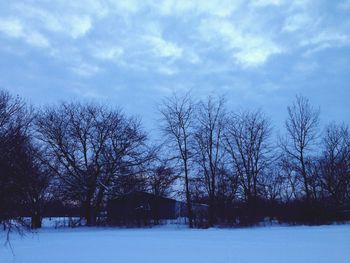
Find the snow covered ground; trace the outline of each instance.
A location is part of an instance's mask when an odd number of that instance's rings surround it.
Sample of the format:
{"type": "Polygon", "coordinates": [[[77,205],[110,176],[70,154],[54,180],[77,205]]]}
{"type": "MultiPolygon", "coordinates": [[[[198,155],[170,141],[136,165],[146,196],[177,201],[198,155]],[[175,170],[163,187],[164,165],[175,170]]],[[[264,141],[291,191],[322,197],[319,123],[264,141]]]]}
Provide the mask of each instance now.
{"type": "Polygon", "coordinates": [[[222,229],[192,230],[171,226],[160,227],[149,229],[118,229],[108,228],[44,229],[35,234],[29,234],[22,238],[18,236],[11,237],[15,255],[7,248],[0,246],[0,263],[7,263],[101,263],[111,263],[115,262],[126,263],[188,263],[238,263],[242,262],[267,263],[285,263],[289,262],[298,263],[335,263],[350,263],[350,225],[335,225],[311,227],[304,226],[292,227],[265,227],[234,229],[222,229]]]}

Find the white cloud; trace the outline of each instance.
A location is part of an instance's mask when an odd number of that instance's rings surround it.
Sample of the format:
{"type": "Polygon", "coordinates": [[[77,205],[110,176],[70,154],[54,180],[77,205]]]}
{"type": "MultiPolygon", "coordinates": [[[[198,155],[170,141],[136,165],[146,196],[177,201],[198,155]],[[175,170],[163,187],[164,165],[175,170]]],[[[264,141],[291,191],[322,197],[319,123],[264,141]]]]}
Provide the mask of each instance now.
{"type": "Polygon", "coordinates": [[[22,24],[18,19],[14,18],[0,18],[0,32],[1,32],[11,37],[16,37],[14,38],[21,37],[23,33],[23,29],[22,24]]]}
{"type": "Polygon", "coordinates": [[[152,53],[156,56],[167,58],[171,58],[176,59],[181,57],[182,55],[182,49],[175,44],[170,41],[168,41],[164,40],[161,36],[146,36],[144,37],[146,41],[152,48],[152,53]]]}
{"type": "Polygon", "coordinates": [[[257,44],[261,41],[259,39],[257,42],[253,44],[250,48],[245,48],[240,51],[236,54],[234,56],[237,60],[237,62],[245,67],[250,67],[259,66],[265,63],[271,55],[277,54],[282,52],[280,48],[273,43],[264,43],[261,45],[257,44]]]}
{"type": "Polygon", "coordinates": [[[292,32],[300,30],[305,30],[303,29],[308,28],[313,24],[317,24],[317,19],[316,21],[304,13],[296,13],[286,18],[284,22],[282,30],[288,32],[292,32]]]}
{"type": "Polygon", "coordinates": [[[141,48],[146,56],[149,50],[149,55],[154,57],[165,58],[169,59],[174,60],[178,59],[182,57],[183,52],[182,48],[172,41],[163,38],[163,30],[159,23],[152,22],[150,23],[146,23],[142,26],[141,30],[141,37],[137,38],[140,50],[141,48]]]}
{"type": "Polygon", "coordinates": [[[200,64],[198,63],[202,62],[202,60],[198,54],[193,51],[188,49],[185,56],[189,63],[194,64],[200,64]]]}
{"type": "Polygon", "coordinates": [[[20,20],[19,20],[15,18],[0,18],[0,31],[9,37],[14,38],[18,38],[23,40],[27,43],[33,46],[40,47],[47,47],[50,45],[48,40],[45,36],[40,33],[35,31],[36,30],[30,30],[24,27],[20,20]]]}
{"type": "Polygon", "coordinates": [[[161,65],[156,68],[156,71],[161,74],[170,76],[176,74],[178,71],[178,69],[164,65],[162,67],[161,65]]]}
{"type": "Polygon", "coordinates": [[[75,16],[67,17],[67,18],[65,22],[67,23],[69,28],[70,34],[73,38],[78,38],[83,36],[91,29],[92,25],[92,23],[90,17],[86,15],[73,15],[75,16]]]}
{"type": "Polygon", "coordinates": [[[24,4],[16,4],[15,9],[21,16],[23,20],[29,26],[36,28],[45,30],[52,33],[58,33],[67,34],[75,39],[83,36],[91,29],[92,25],[92,21],[90,15],[82,13],[78,11],[73,13],[74,8],[63,10],[61,12],[57,12],[55,9],[45,9],[45,8],[32,5],[24,4]]]}
{"type": "MultiPolygon", "coordinates": [[[[301,47],[310,54],[324,49],[347,45],[350,39],[345,30],[346,26],[335,24],[326,28],[327,23],[333,22],[318,12],[321,5],[317,1],[305,0],[290,1],[286,0],[162,0],[77,0],[64,3],[58,0],[47,1],[39,0],[35,2],[10,3],[6,11],[9,17],[0,19],[0,32],[8,37],[18,39],[31,46],[46,48],[49,55],[81,76],[91,76],[108,67],[107,61],[115,63],[121,68],[137,71],[150,71],[167,75],[193,70],[202,74],[209,71],[221,72],[233,69],[253,69],[266,64],[272,56],[286,52],[296,52],[301,47]],[[77,61],[85,61],[77,67],[77,61]]],[[[347,0],[341,6],[346,6],[347,0]]]]}
{"type": "Polygon", "coordinates": [[[117,60],[122,56],[124,52],[123,48],[119,47],[110,46],[106,46],[102,44],[100,44],[93,48],[92,47],[93,56],[98,59],[103,60],[117,60]]]}
{"type": "MultiPolygon", "coordinates": [[[[32,25],[33,26],[43,28],[49,31],[56,32],[57,32],[61,31],[65,29],[63,25],[60,20],[60,17],[57,17],[49,11],[43,9],[35,6],[20,4],[17,3],[15,6],[15,9],[22,18],[27,23],[32,25]]],[[[61,17],[62,19],[62,14],[61,17]]]]}
{"type": "Polygon", "coordinates": [[[326,30],[322,32],[321,32],[314,37],[304,40],[302,44],[305,45],[317,45],[325,43],[333,43],[339,45],[337,44],[343,45],[341,44],[346,44],[350,43],[350,35],[338,32],[334,32],[326,30]]]}
{"type": "Polygon", "coordinates": [[[216,19],[214,20],[204,20],[201,25],[202,36],[208,41],[214,44],[218,48],[226,49],[231,52],[237,63],[245,67],[252,67],[261,65],[265,63],[271,55],[277,54],[282,52],[282,49],[275,43],[265,35],[261,35],[254,33],[245,32],[235,26],[230,22],[226,20],[220,20],[216,19]]]}
{"type": "Polygon", "coordinates": [[[27,43],[28,43],[34,46],[41,47],[49,47],[50,45],[49,41],[46,37],[41,34],[37,32],[31,32],[24,36],[27,43]]]}
{"type": "Polygon", "coordinates": [[[146,3],[148,1],[130,0],[110,0],[106,2],[110,5],[110,9],[114,9],[113,8],[124,13],[133,14],[137,13],[146,3]]]}
{"type": "Polygon", "coordinates": [[[199,0],[193,0],[189,1],[183,0],[166,0],[160,1],[154,0],[156,1],[150,1],[151,6],[157,9],[160,14],[165,15],[178,15],[189,14],[195,15],[204,14],[214,16],[223,17],[227,17],[231,15],[234,11],[238,9],[240,5],[245,1],[243,0],[205,0],[207,1],[199,0]]]}
{"type": "Polygon", "coordinates": [[[255,6],[262,7],[271,5],[276,6],[282,5],[285,1],[283,0],[252,0],[252,5],[255,6]]]}
{"type": "Polygon", "coordinates": [[[81,62],[71,67],[71,70],[75,73],[83,77],[90,77],[96,74],[102,70],[98,67],[98,66],[90,64],[83,62],[81,62]]]}
{"type": "Polygon", "coordinates": [[[350,46],[350,34],[346,34],[344,33],[331,30],[325,30],[323,31],[318,33],[314,36],[304,40],[299,44],[303,47],[309,48],[308,49],[305,54],[307,56],[325,49],[346,46],[350,46]]]}

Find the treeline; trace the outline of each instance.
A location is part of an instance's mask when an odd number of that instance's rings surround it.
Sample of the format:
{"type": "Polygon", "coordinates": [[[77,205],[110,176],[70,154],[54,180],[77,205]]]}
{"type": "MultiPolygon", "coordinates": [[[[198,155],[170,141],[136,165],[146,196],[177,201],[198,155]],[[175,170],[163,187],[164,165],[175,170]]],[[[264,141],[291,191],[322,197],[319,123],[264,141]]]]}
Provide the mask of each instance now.
{"type": "Polygon", "coordinates": [[[217,225],[254,224],[268,217],[291,223],[321,223],[350,219],[350,134],[348,125],[332,123],[323,128],[319,123],[319,110],[313,107],[305,97],[297,96],[288,108],[284,135],[275,136],[270,119],[260,110],[230,111],[224,99],[219,97],[211,97],[196,102],[189,94],[181,96],[173,95],[163,100],[159,107],[161,139],[156,143],[150,140],[139,119],[129,115],[120,109],[93,103],[64,102],[57,105],[38,109],[27,105],[24,100],[1,90],[0,97],[0,220],[5,228],[11,226],[11,222],[21,222],[24,216],[31,217],[31,228],[40,228],[43,215],[47,215],[47,207],[75,207],[87,225],[96,225],[109,200],[136,191],[145,191],[160,196],[176,196],[186,201],[189,227],[196,226],[196,216],[191,204],[198,203],[207,204],[209,208],[206,220],[208,226],[217,225]]]}

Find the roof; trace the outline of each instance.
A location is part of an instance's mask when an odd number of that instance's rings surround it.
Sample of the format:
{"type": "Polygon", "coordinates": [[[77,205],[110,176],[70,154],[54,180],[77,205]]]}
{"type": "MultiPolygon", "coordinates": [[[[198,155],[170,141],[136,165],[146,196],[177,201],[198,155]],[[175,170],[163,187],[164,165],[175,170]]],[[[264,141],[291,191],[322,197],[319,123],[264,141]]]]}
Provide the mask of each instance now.
{"type": "Polygon", "coordinates": [[[160,196],[158,196],[154,194],[146,192],[140,191],[134,191],[129,193],[123,195],[123,196],[117,198],[111,199],[114,200],[119,200],[124,199],[128,197],[135,196],[141,197],[143,196],[149,199],[150,198],[154,198],[161,199],[174,202],[180,202],[176,200],[171,198],[160,196]]]}

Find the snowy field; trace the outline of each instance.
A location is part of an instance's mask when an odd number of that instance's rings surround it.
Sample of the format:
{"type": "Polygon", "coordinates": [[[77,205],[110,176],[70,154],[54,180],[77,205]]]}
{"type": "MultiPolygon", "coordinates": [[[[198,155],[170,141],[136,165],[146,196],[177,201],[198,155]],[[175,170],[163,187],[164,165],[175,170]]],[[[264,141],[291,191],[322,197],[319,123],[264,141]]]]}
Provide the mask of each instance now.
{"type": "Polygon", "coordinates": [[[123,263],[204,263],[236,263],[244,262],[265,263],[285,263],[289,262],[298,263],[350,263],[350,225],[335,225],[311,227],[302,226],[294,227],[265,227],[234,229],[224,229],[192,230],[170,226],[147,229],[114,229],[108,228],[44,229],[35,234],[29,234],[22,238],[17,236],[12,236],[13,256],[10,249],[0,246],[0,263],[7,263],[106,263],[118,262],[123,263]]]}

